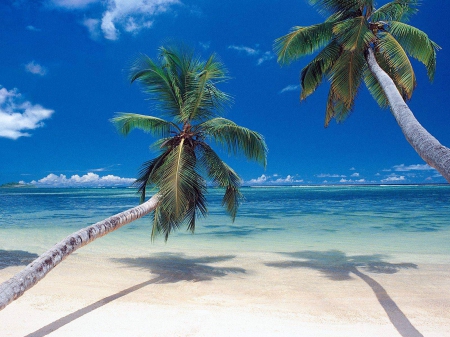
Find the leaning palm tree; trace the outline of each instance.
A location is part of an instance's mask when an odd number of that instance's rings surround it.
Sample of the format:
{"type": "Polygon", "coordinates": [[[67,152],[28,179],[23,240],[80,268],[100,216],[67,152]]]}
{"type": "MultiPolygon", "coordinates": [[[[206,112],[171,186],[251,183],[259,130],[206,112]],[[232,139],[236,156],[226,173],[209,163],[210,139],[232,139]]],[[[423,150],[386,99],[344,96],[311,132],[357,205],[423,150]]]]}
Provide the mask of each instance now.
{"type": "Polygon", "coordinates": [[[134,69],[131,80],[141,81],[162,110],[168,112],[173,118],[172,123],[159,118],[132,114],[120,114],[113,121],[125,135],[133,128],[141,128],[154,134],[164,136],[157,143],[162,152],[159,156],[145,164],[137,181],[143,202],[147,187],[152,186],[156,187],[158,193],[140,205],[80,230],[70,235],[33,261],[24,269],[8,280],[0,284],[0,311],[41,280],[61,262],[76,250],[101,237],[153,211],[153,236],[159,232],[164,232],[166,240],[173,229],[185,223],[193,232],[197,215],[206,215],[206,182],[201,174],[203,170],[212,182],[225,189],[223,203],[234,220],[241,197],[239,190],[240,178],[230,167],[225,164],[205,141],[211,139],[224,146],[232,154],[240,153],[265,165],[267,149],[262,136],[216,115],[230,101],[230,97],[216,87],[216,84],[226,79],[226,73],[223,66],[213,54],[205,63],[188,52],[180,52],[172,48],[160,48],[161,56],[159,65],[146,56],[134,69]]]}
{"type": "Polygon", "coordinates": [[[339,122],[344,120],[353,108],[356,95],[363,81],[378,104],[382,107],[389,107],[408,141],[419,155],[431,166],[435,168],[450,182],[450,149],[443,146],[430,134],[418,122],[405,102],[410,99],[416,86],[416,78],[408,55],[423,63],[426,67],[429,79],[433,81],[436,65],[436,51],[441,48],[422,31],[406,23],[410,16],[418,11],[419,0],[395,0],[375,9],[375,0],[309,0],[310,4],[317,6],[320,13],[328,16],[325,22],[305,27],[294,27],[290,33],[277,39],[275,45],[279,63],[286,64],[304,56],[319,51],[309,64],[302,69],[300,78],[301,86],[301,101],[312,94],[325,78],[329,80],[330,84],[325,117],[325,127],[334,118],[339,122]]]}
{"type": "Polygon", "coordinates": [[[222,202],[230,216],[234,220],[242,196],[239,189],[241,180],[234,170],[221,160],[208,141],[224,147],[230,154],[242,154],[248,159],[257,161],[265,166],[267,149],[263,137],[259,134],[222,117],[221,114],[231,101],[230,96],[217,88],[217,84],[227,79],[227,72],[223,65],[213,53],[205,62],[188,50],[175,47],[160,47],[158,61],[145,56],[141,57],[132,69],[131,82],[139,81],[150,98],[168,121],[159,117],[129,113],[119,113],[112,121],[121,133],[127,135],[133,128],[141,129],[159,138],[152,146],[160,153],[154,158],[144,163],[135,183],[141,195],[141,201],[145,200],[147,189],[154,189],[159,197],[159,202],[153,213],[152,239],[159,233],[164,235],[167,241],[170,232],[185,224],[189,230],[194,232],[197,218],[207,214],[206,188],[209,182],[225,190],[222,202]]]}

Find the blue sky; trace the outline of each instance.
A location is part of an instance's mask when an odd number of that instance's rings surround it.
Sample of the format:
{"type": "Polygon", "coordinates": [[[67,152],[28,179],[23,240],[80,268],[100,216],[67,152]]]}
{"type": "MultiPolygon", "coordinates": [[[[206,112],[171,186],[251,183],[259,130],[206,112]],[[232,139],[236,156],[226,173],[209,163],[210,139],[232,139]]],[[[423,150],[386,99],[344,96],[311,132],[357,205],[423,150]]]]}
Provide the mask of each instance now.
{"type": "MultiPolygon", "coordinates": [[[[326,130],[323,125],[328,83],[324,84],[304,102],[299,103],[299,74],[308,59],[302,59],[288,66],[279,67],[273,52],[273,41],[297,25],[305,26],[320,22],[324,19],[304,0],[239,1],[183,0],[5,0],[0,3],[0,155],[0,184],[14,181],[33,182],[40,186],[101,186],[126,185],[132,182],[143,162],[155,156],[148,148],[155,139],[136,129],[127,137],[120,136],[109,121],[117,111],[157,115],[137,84],[130,85],[128,75],[131,64],[142,53],[155,58],[158,47],[170,41],[185,43],[206,57],[215,51],[225,64],[232,78],[220,88],[234,96],[234,104],[224,116],[264,135],[269,148],[267,170],[242,158],[230,158],[223,152],[221,157],[238,172],[246,184],[438,183],[446,182],[435,170],[427,166],[406,141],[389,110],[381,110],[365,89],[360,92],[353,113],[345,122],[338,124],[334,120],[326,130]]],[[[450,27],[446,24],[450,8],[446,1],[424,1],[419,12],[409,23],[424,31],[443,48],[438,52],[436,80],[429,84],[423,65],[413,61],[418,81],[418,86],[409,105],[421,124],[444,145],[450,146],[450,117],[448,106],[448,85],[450,58],[450,27]]]]}

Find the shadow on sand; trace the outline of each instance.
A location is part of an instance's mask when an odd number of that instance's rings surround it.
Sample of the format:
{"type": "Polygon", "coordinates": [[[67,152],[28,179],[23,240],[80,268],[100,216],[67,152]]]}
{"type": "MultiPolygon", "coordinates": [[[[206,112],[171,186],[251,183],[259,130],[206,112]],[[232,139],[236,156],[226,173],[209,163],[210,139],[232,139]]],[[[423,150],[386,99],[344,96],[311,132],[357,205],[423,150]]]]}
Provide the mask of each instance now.
{"type": "Polygon", "coordinates": [[[145,269],[151,273],[159,276],[121,291],[98,301],[61,318],[24,337],[40,337],[45,336],[79,318],[115,300],[147,286],[151,284],[164,283],[175,283],[181,281],[191,281],[195,282],[204,281],[210,281],[216,278],[223,277],[231,273],[246,273],[245,269],[228,267],[217,267],[209,266],[208,264],[232,260],[235,256],[230,255],[222,256],[210,256],[191,258],[187,257],[183,254],[165,253],[167,254],[156,254],[148,257],[113,259],[111,260],[133,267],[145,269]]]}
{"type": "Polygon", "coordinates": [[[348,256],[343,252],[335,250],[329,251],[304,251],[289,253],[280,253],[295,259],[293,260],[270,263],[265,265],[278,268],[309,268],[317,270],[323,273],[325,277],[335,281],[340,281],[351,280],[353,274],[359,277],[370,286],[392,323],[400,335],[404,337],[424,337],[411,323],[387,292],[379,283],[369,276],[361,272],[360,268],[372,273],[394,274],[403,269],[407,269],[412,268],[417,269],[417,265],[410,263],[402,263],[396,264],[383,261],[384,256],[379,254],[369,255],[362,255],[348,256]]]}
{"type": "Polygon", "coordinates": [[[4,250],[0,250],[0,270],[9,267],[14,266],[27,265],[37,258],[39,256],[36,254],[25,251],[17,250],[10,250],[12,251],[4,250]]]}
{"type": "Polygon", "coordinates": [[[158,283],[173,283],[181,281],[191,281],[195,282],[202,281],[209,281],[215,278],[223,277],[229,274],[242,273],[246,273],[245,269],[232,267],[215,267],[207,265],[209,264],[222,262],[234,259],[235,255],[215,256],[210,256],[191,258],[186,257],[184,254],[166,253],[160,253],[149,257],[129,258],[114,259],[112,260],[129,266],[143,269],[147,269],[150,273],[159,275],[162,279],[158,283]]]}

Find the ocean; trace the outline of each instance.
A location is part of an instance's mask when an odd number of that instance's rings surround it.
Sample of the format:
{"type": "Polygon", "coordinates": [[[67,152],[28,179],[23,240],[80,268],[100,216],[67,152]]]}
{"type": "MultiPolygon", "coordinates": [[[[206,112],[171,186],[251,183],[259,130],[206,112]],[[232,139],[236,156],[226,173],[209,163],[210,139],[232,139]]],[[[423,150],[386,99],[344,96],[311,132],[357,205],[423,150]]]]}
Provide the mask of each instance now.
{"type": "MultiPolygon", "coordinates": [[[[151,242],[151,218],[147,216],[112,233],[83,248],[87,252],[109,256],[139,256],[155,252],[201,252],[205,253],[250,252],[336,251],[351,255],[360,254],[389,256],[390,261],[410,259],[415,262],[450,263],[450,185],[432,186],[355,186],[243,187],[244,198],[234,224],[226,214],[221,204],[221,189],[208,189],[208,216],[197,221],[195,235],[182,228],[171,236],[166,243],[161,235],[151,242]]],[[[139,198],[135,190],[123,188],[97,189],[83,189],[18,188],[14,189],[0,189],[0,251],[21,251],[36,257],[73,232],[138,204],[139,198]]]]}

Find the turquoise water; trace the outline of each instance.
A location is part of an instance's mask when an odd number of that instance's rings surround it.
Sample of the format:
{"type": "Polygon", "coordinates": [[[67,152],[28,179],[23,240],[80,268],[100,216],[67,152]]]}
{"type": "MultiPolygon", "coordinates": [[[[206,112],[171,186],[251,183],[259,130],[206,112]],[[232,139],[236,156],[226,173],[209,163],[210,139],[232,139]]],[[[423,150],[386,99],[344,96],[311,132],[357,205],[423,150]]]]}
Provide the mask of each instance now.
{"type": "MultiPolygon", "coordinates": [[[[89,245],[83,249],[102,252],[106,254],[140,255],[148,251],[174,251],[181,250],[274,252],[308,250],[339,250],[347,253],[386,254],[400,259],[406,255],[414,255],[416,260],[450,263],[450,186],[368,186],[243,188],[244,201],[233,224],[221,206],[220,190],[210,189],[208,194],[209,216],[198,221],[195,234],[181,230],[170,237],[166,244],[161,236],[152,243],[150,239],[151,222],[149,217],[141,219],[89,245]]],[[[40,254],[72,232],[136,205],[139,199],[134,190],[130,189],[0,189],[0,252],[16,250],[36,254],[40,254]]]]}

